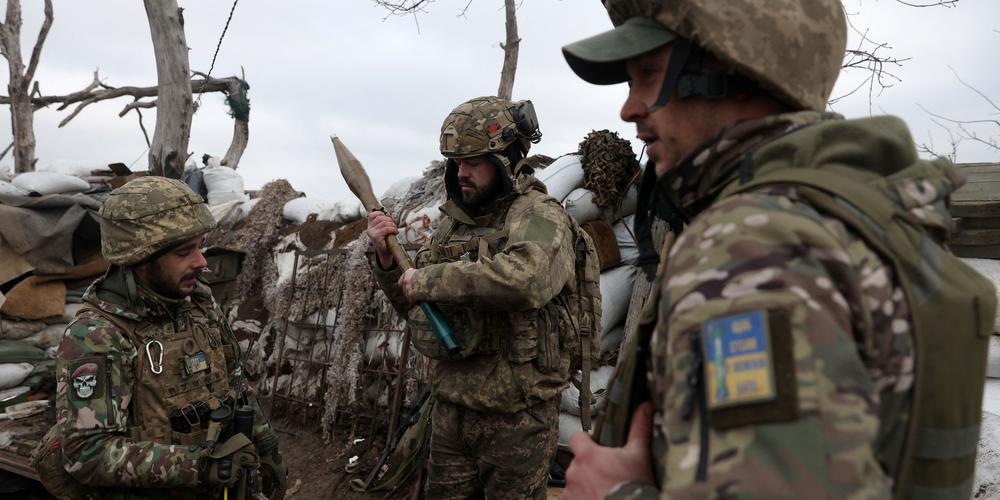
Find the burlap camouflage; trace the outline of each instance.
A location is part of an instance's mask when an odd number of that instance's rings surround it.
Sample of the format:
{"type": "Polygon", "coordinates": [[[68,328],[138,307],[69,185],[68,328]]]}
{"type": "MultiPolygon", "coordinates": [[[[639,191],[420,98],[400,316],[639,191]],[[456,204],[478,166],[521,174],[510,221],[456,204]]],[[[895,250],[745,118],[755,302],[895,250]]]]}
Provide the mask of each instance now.
{"type": "Polygon", "coordinates": [[[701,47],[777,96],[799,109],[823,110],[840,70],[847,39],[845,15],[840,0],[775,1],[751,0],[604,0],[613,24],[617,27],[631,17],[646,17],[655,19],[684,38],[695,39],[701,47]]]}
{"type": "Polygon", "coordinates": [[[432,412],[433,435],[429,463],[428,498],[455,500],[484,497],[497,500],[545,499],[549,464],[555,452],[558,433],[558,407],[556,399],[510,414],[485,413],[473,411],[442,401],[435,402],[432,412]],[[470,457],[465,451],[470,448],[478,451],[479,457],[470,457]]]}
{"type": "Polygon", "coordinates": [[[181,181],[155,176],[137,178],[114,190],[101,208],[102,255],[112,264],[128,266],[139,262],[161,250],[210,230],[215,226],[215,222],[203,199],[181,181]]]}
{"type": "MultiPolygon", "coordinates": [[[[662,492],[650,485],[622,484],[612,498],[701,497],[890,497],[895,458],[901,454],[914,377],[914,351],[910,310],[890,266],[840,220],[820,212],[805,200],[795,185],[770,185],[728,197],[722,187],[740,185],[740,158],[753,151],[752,172],[797,165],[848,164],[860,171],[892,172],[917,162],[906,126],[897,119],[885,117],[853,121],[800,113],[747,121],[725,131],[706,149],[695,153],[677,167],[668,186],[694,220],[673,245],[660,292],[658,316],[651,347],[650,390],[658,416],[654,428],[654,449],[664,450],[655,466],[662,492]],[[756,330],[771,345],[765,361],[773,372],[770,397],[723,406],[724,370],[712,365],[712,330],[723,320],[762,318],[756,330]],[[705,414],[696,403],[705,397],[705,414]]],[[[936,176],[892,179],[886,196],[933,232],[949,231],[951,222],[945,207],[946,196],[963,182],[954,169],[945,169],[936,176]]]]}
{"type": "MultiPolygon", "coordinates": [[[[77,483],[99,497],[150,488],[168,488],[196,496],[202,462],[204,433],[198,443],[184,437],[196,435],[197,426],[186,435],[173,429],[167,413],[196,399],[207,400],[212,393],[225,393],[238,369],[238,346],[230,331],[220,327],[221,316],[207,287],[200,283],[189,299],[169,300],[139,286],[129,291],[129,280],[123,275],[132,271],[114,267],[107,277],[94,283],[85,296],[85,307],[68,329],[57,358],[57,429],[52,442],[40,445],[60,447],[62,467],[77,483]],[[182,360],[181,348],[194,353],[182,360]],[[192,358],[197,363],[181,363],[192,358]]],[[[252,439],[263,455],[277,449],[277,438],[250,394],[256,414],[252,439]]],[[[38,470],[47,486],[46,475],[54,472],[38,470]]],[[[155,492],[145,491],[141,494],[154,498],[155,492]]]]}

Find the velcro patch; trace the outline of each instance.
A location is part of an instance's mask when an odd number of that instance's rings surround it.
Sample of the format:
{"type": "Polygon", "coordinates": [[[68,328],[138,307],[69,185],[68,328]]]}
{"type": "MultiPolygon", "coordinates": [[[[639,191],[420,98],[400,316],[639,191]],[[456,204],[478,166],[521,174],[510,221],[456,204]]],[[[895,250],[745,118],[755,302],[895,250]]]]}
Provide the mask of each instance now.
{"type": "Polygon", "coordinates": [[[766,326],[766,311],[752,311],[711,320],[703,324],[703,348],[704,354],[707,398],[709,410],[732,406],[773,400],[776,396],[770,336],[766,326]]]}
{"type": "Polygon", "coordinates": [[[82,360],[73,366],[70,376],[70,387],[68,391],[73,398],[79,400],[88,400],[103,397],[105,381],[103,380],[104,376],[102,368],[104,360],[90,359],[82,360]]]}

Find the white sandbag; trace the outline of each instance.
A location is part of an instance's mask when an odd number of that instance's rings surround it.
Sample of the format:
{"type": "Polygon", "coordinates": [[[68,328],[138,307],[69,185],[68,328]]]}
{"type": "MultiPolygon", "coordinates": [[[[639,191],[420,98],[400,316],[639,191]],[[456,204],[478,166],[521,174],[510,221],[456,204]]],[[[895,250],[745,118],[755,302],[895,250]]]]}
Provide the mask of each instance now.
{"type": "MultiPolygon", "coordinates": [[[[614,366],[603,366],[591,371],[589,386],[590,385],[592,396],[591,413],[592,417],[596,417],[597,412],[603,401],[607,393],[607,387],[609,380],[612,375],[614,370],[614,366]]],[[[560,398],[560,411],[569,413],[573,415],[580,415],[581,411],[580,400],[580,392],[576,385],[571,382],[567,388],[562,391],[560,398]]],[[[574,374],[573,378],[579,383],[581,379],[579,374],[574,374]]]]}
{"type": "Polygon", "coordinates": [[[570,451],[569,442],[572,436],[577,433],[582,431],[582,424],[579,416],[561,412],[559,415],[558,438],[557,442],[558,448],[565,451],[570,451]]]}
{"type": "Polygon", "coordinates": [[[298,224],[304,223],[310,214],[318,214],[323,211],[333,207],[336,201],[319,198],[305,197],[299,197],[289,201],[283,206],[282,215],[288,221],[298,224]]]}
{"type": "Polygon", "coordinates": [[[89,183],[81,178],[66,174],[55,172],[45,172],[38,171],[34,172],[27,172],[19,174],[11,181],[13,185],[27,192],[35,192],[42,195],[53,194],[66,194],[83,192],[88,191],[91,187],[89,183]]]}
{"type": "Polygon", "coordinates": [[[75,160],[56,160],[48,163],[39,165],[35,170],[41,172],[52,172],[69,175],[82,178],[91,176],[94,170],[108,170],[106,164],[99,164],[94,162],[90,162],[75,160]]]}
{"type": "Polygon", "coordinates": [[[545,168],[535,173],[535,177],[545,185],[549,195],[562,202],[569,193],[582,185],[584,174],[580,156],[576,154],[568,154],[558,158],[545,168]]]}
{"type": "MultiPolygon", "coordinates": [[[[997,296],[999,302],[1000,300],[1000,260],[975,258],[962,258],[963,261],[986,278],[992,282],[997,290],[997,296]]],[[[994,321],[994,333],[1000,333],[1000,314],[994,321]]]]}
{"type": "Polygon", "coordinates": [[[58,346],[61,342],[65,331],[68,325],[66,324],[52,324],[36,333],[21,340],[21,341],[39,348],[44,349],[58,346]]]}
{"type": "Polygon", "coordinates": [[[20,188],[5,180],[0,179],[0,195],[11,196],[27,196],[28,192],[20,188]]]}
{"type": "Polygon", "coordinates": [[[379,199],[382,200],[392,199],[399,200],[404,198],[408,194],[413,183],[422,179],[422,176],[410,176],[408,177],[404,177],[394,182],[382,195],[379,199]]]}
{"type": "Polygon", "coordinates": [[[630,303],[636,268],[631,265],[620,265],[602,273],[600,279],[602,315],[601,320],[601,333],[602,337],[610,332],[613,328],[624,320],[630,303]]]}
{"type": "Polygon", "coordinates": [[[619,249],[622,264],[634,265],[638,259],[639,255],[639,251],[637,243],[634,237],[634,214],[617,221],[612,227],[615,234],[619,249]]]}
{"type": "Polygon", "coordinates": [[[249,199],[244,192],[244,181],[241,175],[233,168],[221,167],[208,167],[203,170],[203,177],[208,193],[207,197],[209,206],[220,205],[228,202],[237,201],[245,201],[249,199]]]}
{"type": "Polygon", "coordinates": [[[14,169],[13,165],[9,164],[0,164],[0,180],[9,182],[13,179],[14,175],[14,169]]]}
{"type": "Polygon", "coordinates": [[[564,198],[562,203],[566,210],[574,219],[577,223],[581,224],[585,222],[596,220],[601,217],[601,211],[594,202],[594,193],[582,187],[573,190],[564,198]]]}
{"type": "Polygon", "coordinates": [[[0,389],[6,389],[20,385],[30,374],[35,367],[30,363],[22,362],[24,363],[6,363],[0,364],[0,389]]]}
{"type": "Polygon", "coordinates": [[[624,335],[624,324],[621,324],[611,329],[607,334],[602,336],[601,341],[601,352],[602,356],[614,352],[620,348],[624,335]]]}
{"type": "Polygon", "coordinates": [[[990,337],[988,349],[987,377],[994,378],[1000,378],[1000,335],[995,334],[990,337]]]}
{"type": "Polygon", "coordinates": [[[4,319],[0,319],[0,339],[19,340],[36,333],[47,327],[46,323],[39,321],[19,321],[4,319]]]}
{"type": "Polygon", "coordinates": [[[215,205],[209,205],[208,207],[214,219],[217,223],[225,219],[232,219],[241,218],[242,206],[245,202],[242,200],[235,200],[215,205]]]}
{"type": "Polygon", "coordinates": [[[635,214],[637,200],[637,188],[633,185],[627,192],[620,205],[607,207],[601,210],[594,201],[594,192],[581,187],[571,191],[562,202],[568,213],[579,223],[595,220],[599,218],[609,221],[616,221],[635,214]]]}

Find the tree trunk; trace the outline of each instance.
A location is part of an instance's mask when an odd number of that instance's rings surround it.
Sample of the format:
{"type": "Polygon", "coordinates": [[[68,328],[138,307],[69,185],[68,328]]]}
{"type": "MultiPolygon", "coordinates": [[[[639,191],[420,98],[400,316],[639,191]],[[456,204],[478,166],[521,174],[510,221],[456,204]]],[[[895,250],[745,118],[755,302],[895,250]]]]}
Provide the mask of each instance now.
{"type": "Polygon", "coordinates": [[[175,0],[143,0],[149,23],[156,61],[158,84],[156,124],[148,156],[150,174],[174,178],[182,178],[187,152],[193,113],[188,52],[184,33],[182,11],[175,0]]]}
{"type": "Polygon", "coordinates": [[[3,54],[8,63],[9,73],[8,93],[10,97],[12,132],[14,136],[12,143],[13,147],[16,173],[34,171],[36,139],[33,132],[33,114],[34,108],[29,95],[29,90],[37,67],[41,49],[53,20],[53,14],[51,0],[45,0],[44,11],[45,17],[33,50],[27,70],[23,63],[20,40],[22,21],[20,0],[8,0],[5,20],[0,31],[0,42],[3,54]]]}
{"type": "Polygon", "coordinates": [[[498,92],[498,97],[509,100],[511,99],[516,70],[520,38],[518,37],[516,16],[514,0],[505,0],[506,28],[506,41],[501,45],[504,51],[504,58],[498,92]]]}
{"type": "Polygon", "coordinates": [[[241,158],[248,144],[249,129],[247,121],[236,118],[234,121],[234,132],[231,144],[224,158],[222,159],[221,164],[231,168],[236,169],[241,158]]]}

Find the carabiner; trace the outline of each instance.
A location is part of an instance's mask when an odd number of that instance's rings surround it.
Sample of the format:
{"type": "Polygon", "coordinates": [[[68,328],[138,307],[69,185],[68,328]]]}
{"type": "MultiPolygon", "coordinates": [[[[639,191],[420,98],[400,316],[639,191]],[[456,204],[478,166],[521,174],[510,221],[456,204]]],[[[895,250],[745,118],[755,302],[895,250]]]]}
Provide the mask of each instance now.
{"type": "Polygon", "coordinates": [[[145,348],[151,371],[155,374],[161,374],[163,370],[162,362],[163,358],[163,347],[161,342],[157,340],[152,340],[145,343],[145,348]],[[159,349],[157,359],[154,363],[151,347],[154,343],[159,349]]]}

